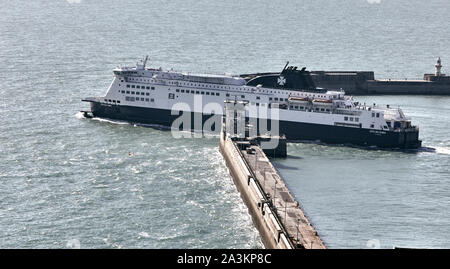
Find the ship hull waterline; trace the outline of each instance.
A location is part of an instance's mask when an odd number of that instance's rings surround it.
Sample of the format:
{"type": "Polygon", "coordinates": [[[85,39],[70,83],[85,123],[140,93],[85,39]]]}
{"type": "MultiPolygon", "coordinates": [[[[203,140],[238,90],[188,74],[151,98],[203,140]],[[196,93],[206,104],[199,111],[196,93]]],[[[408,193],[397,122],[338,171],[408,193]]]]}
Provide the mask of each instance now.
{"type": "MultiPolygon", "coordinates": [[[[279,121],[279,133],[285,135],[287,140],[292,141],[318,141],[329,144],[347,144],[366,147],[376,146],[374,147],[393,149],[417,149],[421,147],[421,140],[418,139],[418,131],[410,132],[381,131],[362,128],[357,128],[300,122],[286,121],[279,121]]],[[[179,114],[172,115],[171,110],[143,107],[105,104],[100,102],[90,101],[91,107],[92,117],[105,118],[124,121],[132,123],[164,126],[171,127],[173,122],[181,115],[179,114]]],[[[191,122],[192,126],[180,126],[186,130],[190,130],[194,129],[195,118],[202,119],[201,127],[210,117],[219,117],[211,122],[221,122],[222,115],[208,115],[191,112],[191,122]]],[[[215,133],[220,133],[220,126],[213,125],[212,131],[215,133]]],[[[270,131],[270,120],[267,127],[270,131]]]]}

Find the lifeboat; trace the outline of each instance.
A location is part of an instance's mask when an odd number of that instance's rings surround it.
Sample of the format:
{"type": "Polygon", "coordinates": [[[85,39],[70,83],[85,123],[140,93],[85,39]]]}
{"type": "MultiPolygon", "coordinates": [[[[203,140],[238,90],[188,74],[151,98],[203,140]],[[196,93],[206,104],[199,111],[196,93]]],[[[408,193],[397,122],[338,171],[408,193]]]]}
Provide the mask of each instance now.
{"type": "Polygon", "coordinates": [[[307,97],[289,97],[288,100],[290,103],[303,104],[309,103],[309,98],[307,97]]]}
{"type": "Polygon", "coordinates": [[[312,101],[314,105],[332,105],[332,100],[328,99],[315,99],[312,101]]]}

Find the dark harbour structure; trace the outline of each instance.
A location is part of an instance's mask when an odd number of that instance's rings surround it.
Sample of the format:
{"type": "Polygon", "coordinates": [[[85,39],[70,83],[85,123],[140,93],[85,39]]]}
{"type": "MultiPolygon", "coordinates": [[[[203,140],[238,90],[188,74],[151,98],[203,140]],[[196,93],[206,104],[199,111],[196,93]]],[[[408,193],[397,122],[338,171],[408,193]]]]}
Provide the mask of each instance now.
{"type": "MultiPolygon", "coordinates": [[[[450,95],[450,76],[441,73],[442,65],[441,59],[438,58],[435,68],[435,74],[424,74],[423,79],[404,80],[390,79],[375,79],[374,71],[312,71],[308,72],[303,69],[300,71],[309,73],[312,81],[318,87],[333,90],[344,90],[346,94],[359,95],[450,95]]],[[[243,74],[242,77],[249,78],[257,74],[243,74]]],[[[260,75],[266,75],[275,74],[276,72],[268,73],[257,73],[260,75]]],[[[307,82],[301,82],[306,84],[307,82]]]]}
{"type": "Polygon", "coordinates": [[[338,89],[342,88],[347,94],[362,95],[446,95],[450,95],[450,76],[441,73],[442,64],[440,58],[438,58],[435,68],[435,74],[424,74],[423,79],[409,80],[379,79],[375,79],[374,72],[355,71],[351,72],[342,71],[338,72],[316,71],[312,71],[312,78],[318,86],[333,89],[338,89]]]}

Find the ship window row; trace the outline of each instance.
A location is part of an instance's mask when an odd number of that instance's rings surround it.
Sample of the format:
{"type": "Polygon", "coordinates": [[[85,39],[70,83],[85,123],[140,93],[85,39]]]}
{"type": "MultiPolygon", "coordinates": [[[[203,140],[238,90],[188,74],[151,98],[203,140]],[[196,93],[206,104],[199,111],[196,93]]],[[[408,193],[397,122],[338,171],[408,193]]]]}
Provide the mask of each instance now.
{"type": "Polygon", "coordinates": [[[276,98],[269,97],[269,101],[273,101],[271,100],[278,101],[288,101],[288,98],[282,98],[274,97],[276,98]]]}
{"type": "Polygon", "coordinates": [[[290,109],[301,110],[303,110],[307,108],[302,106],[296,106],[292,105],[291,104],[290,109]]]}
{"type": "Polygon", "coordinates": [[[129,88],[144,89],[148,89],[146,90],[152,89],[150,90],[155,90],[155,87],[151,86],[153,87],[148,86],[134,85],[127,84],[126,87],[129,88]]]}
{"type": "Polygon", "coordinates": [[[145,82],[150,83],[154,83],[157,81],[153,79],[144,79],[130,78],[131,77],[127,78],[127,83],[128,81],[145,82]]]}
{"type": "Polygon", "coordinates": [[[378,119],[380,117],[380,113],[372,113],[372,117],[375,117],[375,115],[378,119]]]}
{"type": "Polygon", "coordinates": [[[359,122],[359,118],[357,117],[346,117],[348,116],[344,117],[344,121],[352,121],[359,122]]]}
{"type": "Polygon", "coordinates": [[[283,93],[280,91],[275,91],[261,90],[254,87],[235,87],[222,85],[208,84],[201,83],[183,82],[179,82],[167,81],[168,84],[173,85],[183,86],[194,87],[198,87],[216,89],[240,90],[249,91],[267,92],[274,93],[283,93]]]}
{"type": "Polygon", "coordinates": [[[151,95],[147,92],[142,92],[126,91],[121,91],[122,94],[131,94],[140,95],[144,95],[148,96],[151,95]]]}
{"type": "MultiPolygon", "coordinates": [[[[289,94],[291,96],[295,96],[310,97],[317,98],[315,97],[329,99],[329,96],[327,95],[314,94],[310,93],[294,92],[290,91],[289,94]]],[[[257,91],[259,92],[281,94],[286,92],[278,91],[266,90],[262,90],[258,89],[257,91]]],[[[335,99],[338,97],[335,95],[332,97],[335,99]]],[[[268,99],[272,100],[271,97],[268,99]]],[[[288,99],[286,98],[285,98],[286,100],[288,99]]]]}
{"type": "Polygon", "coordinates": [[[178,83],[178,85],[188,86],[201,87],[208,88],[225,89],[238,89],[230,86],[217,85],[209,84],[201,84],[186,82],[180,82],[182,83],[178,83]]]}
{"type": "MultiPolygon", "coordinates": [[[[309,108],[307,106],[303,106],[291,105],[290,108],[292,110],[308,110],[309,108]]],[[[316,111],[317,112],[331,112],[331,110],[327,108],[319,108],[317,107],[314,109],[309,110],[312,112],[316,111]]]]}
{"type": "Polygon", "coordinates": [[[195,94],[208,95],[215,96],[213,95],[218,96],[220,96],[220,93],[216,92],[208,92],[202,91],[186,90],[183,89],[179,90],[181,89],[176,89],[176,92],[187,93],[195,94]]]}
{"type": "Polygon", "coordinates": [[[104,99],[105,102],[116,103],[120,103],[120,100],[106,99],[104,99]]]}
{"type": "MultiPolygon", "coordinates": [[[[230,97],[231,96],[230,93],[226,93],[226,97],[230,97]]],[[[245,95],[241,95],[240,98],[244,99],[245,97],[245,95]]],[[[236,95],[236,97],[237,97],[237,96],[236,95]]],[[[257,97],[257,99],[258,99],[258,98],[257,97]]]]}
{"type": "MultiPolygon", "coordinates": [[[[235,87],[219,85],[209,84],[194,83],[186,82],[181,82],[175,83],[167,82],[170,84],[182,86],[186,86],[201,87],[205,88],[222,89],[235,90],[254,91],[269,93],[277,93],[281,94],[283,92],[281,91],[265,90],[261,90],[257,88],[253,87],[235,87]]],[[[294,93],[295,95],[299,95],[298,93],[294,93]]],[[[325,97],[327,96],[322,96],[325,97]]]]}
{"type": "Polygon", "coordinates": [[[136,78],[128,77],[127,80],[135,81],[146,82],[154,82],[154,81],[153,79],[147,80],[149,79],[136,78]]]}
{"type": "Polygon", "coordinates": [[[127,101],[132,101],[130,102],[139,101],[150,102],[154,102],[154,98],[150,98],[136,97],[126,96],[125,99],[127,101]]]}
{"type": "Polygon", "coordinates": [[[222,85],[209,84],[201,83],[187,82],[171,81],[167,81],[167,84],[172,85],[183,86],[194,87],[198,87],[216,89],[220,89],[239,90],[246,90],[248,91],[249,89],[242,88],[238,87],[234,87],[222,85]]]}

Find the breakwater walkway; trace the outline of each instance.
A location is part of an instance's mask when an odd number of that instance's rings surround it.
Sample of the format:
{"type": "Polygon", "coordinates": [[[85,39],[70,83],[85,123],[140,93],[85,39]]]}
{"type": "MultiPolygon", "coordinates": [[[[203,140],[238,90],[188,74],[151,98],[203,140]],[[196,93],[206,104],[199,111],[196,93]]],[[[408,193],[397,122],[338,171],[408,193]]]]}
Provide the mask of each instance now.
{"type": "MultiPolygon", "coordinates": [[[[243,200],[247,206],[252,217],[254,223],[260,233],[263,243],[266,248],[277,249],[325,249],[326,247],[317,232],[311,224],[284,182],[273,166],[260,146],[245,139],[233,138],[222,131],[220,142],[220,151],[224,158],[237,188],[241,194],[243,200]]],[[[278,143],[285,147],[287,143],[278,143]]]]}

